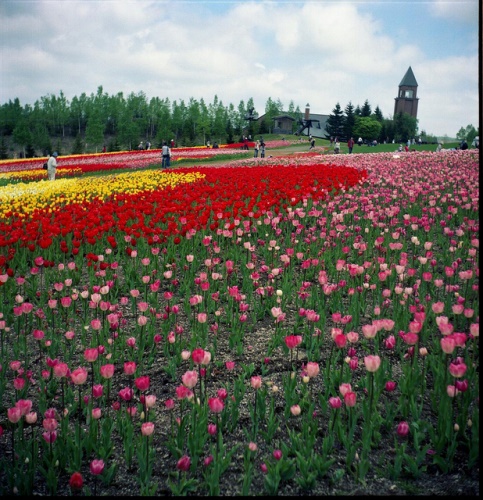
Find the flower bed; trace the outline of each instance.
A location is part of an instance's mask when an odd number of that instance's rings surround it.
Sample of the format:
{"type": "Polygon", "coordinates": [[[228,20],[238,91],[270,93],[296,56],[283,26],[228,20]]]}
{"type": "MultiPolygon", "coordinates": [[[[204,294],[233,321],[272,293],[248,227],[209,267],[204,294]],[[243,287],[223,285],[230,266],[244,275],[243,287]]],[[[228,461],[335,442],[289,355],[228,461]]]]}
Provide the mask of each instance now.
{"type": "Polygon", "coordinates": [[[0,189],[0,471],[1,494],[107,494],[288,495],[348,493],[377,483],[377,494],[404,494],[409,480],[432,493],[445,494],[458,474],[458,488],[472,495],[478,490],[479,444],[479,153],[457,150],[443,156],[431,153],[310,156],[239,160],[216,168],[208,166],[56,180],[8,185],[0,189]]]}

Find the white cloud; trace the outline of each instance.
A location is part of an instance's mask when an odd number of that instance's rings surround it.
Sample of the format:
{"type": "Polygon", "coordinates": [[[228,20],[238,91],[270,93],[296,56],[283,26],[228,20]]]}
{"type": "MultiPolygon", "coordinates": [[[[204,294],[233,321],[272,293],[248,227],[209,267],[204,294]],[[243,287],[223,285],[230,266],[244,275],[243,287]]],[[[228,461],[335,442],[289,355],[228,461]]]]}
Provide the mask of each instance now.
{"type": "Polygon", "coordinates": [[[478,18],[478,9],[482,7],[477,0],[459,0],[455,1],[441,0],[434,0],[431,7],[433,14],[437,17],[451,20],[455,22],[472,23],[478,18]]]}

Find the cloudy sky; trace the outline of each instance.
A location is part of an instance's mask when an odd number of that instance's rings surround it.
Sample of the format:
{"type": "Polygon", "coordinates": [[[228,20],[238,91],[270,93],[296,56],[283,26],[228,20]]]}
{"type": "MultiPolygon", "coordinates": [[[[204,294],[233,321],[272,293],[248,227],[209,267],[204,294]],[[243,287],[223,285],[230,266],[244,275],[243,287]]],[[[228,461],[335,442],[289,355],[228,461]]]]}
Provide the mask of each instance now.
{"type": "Polygon", "coordinates": [[[303,111],[308,102],[313,113],[330,114],[337,103],[344,109],[348,103],[362,106],[367,98],[373,109],[378,105],[386,119],[392,117],[399,84],[410,65],[418,83],[419,129],[438,136],[455,136],[460,127],[479,126],[479,0],[381,0],[365,1],[247,0],[169,0],[0,0],[0,105],[18,97],[22,106],[32,104],[43,96],[64,94],[69,101],[75,96],[95,94],[99,86],[109,95],[145,92],[146,96],[188,102],[190,98],[212,103],[215,96],[226,106],[253,98],[257,112],[263,115],[268,98],[281,101],[286,110],[291,101],[303,111]]]}

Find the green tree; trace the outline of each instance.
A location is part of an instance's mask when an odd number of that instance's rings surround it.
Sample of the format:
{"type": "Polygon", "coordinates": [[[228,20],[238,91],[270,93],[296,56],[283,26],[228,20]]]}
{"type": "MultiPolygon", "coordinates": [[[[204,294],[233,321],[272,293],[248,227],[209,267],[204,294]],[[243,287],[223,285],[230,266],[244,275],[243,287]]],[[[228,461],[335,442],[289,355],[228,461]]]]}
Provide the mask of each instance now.
{"type": "Polygon", "coordinates": [[[283,110],[283,106],[280,100],[278,98],[277,103],[270,98],[269,97],[265,105],[265,113],[264,120],[268,128],[268,133],[271,133],[273,126],[274,118],[282,114],[283,110]]]}
{"type": "Polygon", "coordinates": [[[400,112],[395,115],[394,119],[395,137],[397,141],[405,142],[409,139],[414,138],[417,134],[417,124],[418,122],[416,118],[407,113],[400,112]]]}
{"type": "Polygon", "coordinates": [[[372,113],[372,110],[368,100],[366,99],[361,109],[361,115],[359,116],[366,117],[370,117],[372,113]]]}
{"type": "Polygon", "coordinates": [[[18,144],[22,148],[22,152],[26,155],[26,149],[27,145],[32,145],[32,137],[26,118],[21,118],[17,123],[13,131],[13,138],[16,144],[18,144]]]}
{"type": "Polygon", "coordinates": [[[0,159],[3,160],[8,158],[8,150],[7,145],[5,139],[5,138],[2,134],[0,142],[0,159]]]}
{"type": "Polygon", "coordinates": [[[395,130],[394,121],[390,119],[383,119],[382,123],[380,124],[382,125],[379,137],[379,142],[385,142],[383,141],[391,142],[394,138],[395,140],[395,130]]]}
{"type": "Polygon", "coordinates": [[[382,124],[376,120],[370,117],[362,117],[356,117],[354,128],[354,134],[363,138],[363,139],[371,141],[375,139],[379,138],[382,124]]]}
{"type": "Polygon", "coordinates": [[[327,133],[325,138],[334,137],[338,137],[340,140],[344,135],[345,119],[344,114],[338,102],[332,111],[328,118],[325,129],[327,133]]]}
{"type": "Polygon", "coordinates": [[[202,144],[205,145],[207,140],[207,136],[210,132],[210,123],[209,112],[207,107],[202,97],[199,104],[199,113],[197,121],[197,129],[199,133],[202,138],[202,144]]]}
{"type": "Polygon", "coordinates": [[[71,125],[73,132],[82,134],[85,130],[86,123],[87,117],[87,109],[88,105],[87,101],[87,97],[85,93],[82,93],[80,97],[74,96],[71,102],[70,111],[70,118],[69,122],[71,125]]]}
{"type": "Polygon", "coordinates": [[[354,107],[351,102],[350,100],[344,111],[345,113],[344,134],[347,139],[354,136],[353,131],[353,130],[355,123],[355,118],[356,116],[354,111],[354,107]]]}
{"type": "Polygon", "coordinates": [[[104,123],[101,118],[100,111],[101,110],[94,106],[87,120],[86,133],[85,138],[86,144],[91,150],[95,149],[96,154],[98,152],[98,148],[104,143],[104,123]]]}
{"type": "Polygon", "coordinates": [[[379,107],[380,106],[376,106],[376,107],[372,116],[378,121],[382,123],[383,119],[384,119],[383,116],[382,112],[379,107]]]}
{"type": "Polygon", "coordinates": [[[83,154],[83,150],[84,150],[83,144],[82,137],[80,133],[79,132],[76,136],[73,146],[71,154],[74,155],[83,154]]]}
{"type": "Polygon", "coordinates": [[[461,127],[459,131],[457,132],[456,137],[459,141],[466,140],[469,145],[478,134],[478,132],[473,125],[470,124],[465,127],[461,127]]]}
{"type": "Polygon", "coordinates": [[[12,135],[14,129],[17,123],[21,118],[23,114],[23,110],[21,106],[18,98],[15,98],[13,102],[11,100],[7,103],[0,106],[0,136],[12,135]]]}

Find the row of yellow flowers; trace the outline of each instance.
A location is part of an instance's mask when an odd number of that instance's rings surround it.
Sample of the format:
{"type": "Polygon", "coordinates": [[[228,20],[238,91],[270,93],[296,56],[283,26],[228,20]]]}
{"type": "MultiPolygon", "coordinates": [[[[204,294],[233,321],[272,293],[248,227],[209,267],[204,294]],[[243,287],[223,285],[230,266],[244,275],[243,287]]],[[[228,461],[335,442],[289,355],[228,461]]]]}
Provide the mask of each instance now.
{"type": "MultiPolygon", "coordinates": [[[[17,181],[17,180],[24,181],[34,181],[46,179],[47,173],[44,169],[41,170],[37,169],[26,170],[20,171],[12,171],[8,172],[0,173],[0,180],[17,181]]],[[[79,176],[83,173],[81,168],[63,168],[62,171],[62,175],[67,176],[65,177],[79,176]]]]}
{"type": "Polygon", "coordinates": [[[44,210],[49,208],[53,210],[66,204],[89,202],[96,198],[104,199],[118,193],[125,193],[134,194],[144,191],[159,190],[185,183],[192,183],[204,178],[204,174],[197,172],[186,173],[157,170],[129,172],[99,177],[91,176],[80,178],[59,179],[54,182],[46,181],[12,184],[0,188],[0,218],[7,218],[9,213],[16,213],[22,216],[28,216],[37,210],[44,210]]]}

